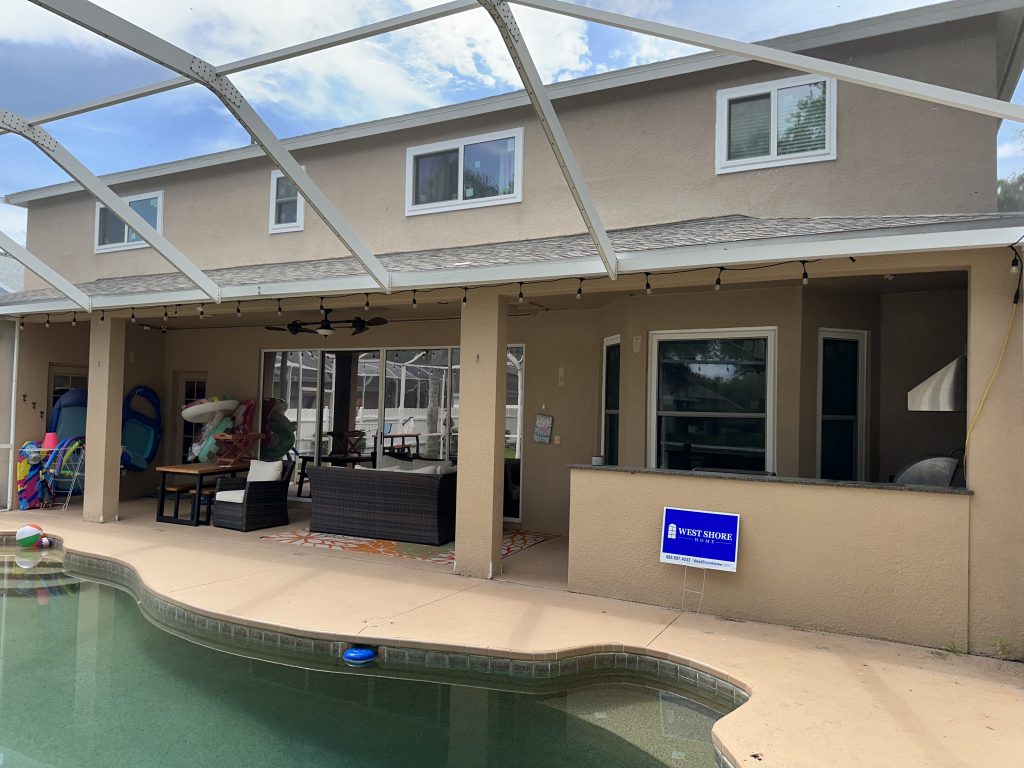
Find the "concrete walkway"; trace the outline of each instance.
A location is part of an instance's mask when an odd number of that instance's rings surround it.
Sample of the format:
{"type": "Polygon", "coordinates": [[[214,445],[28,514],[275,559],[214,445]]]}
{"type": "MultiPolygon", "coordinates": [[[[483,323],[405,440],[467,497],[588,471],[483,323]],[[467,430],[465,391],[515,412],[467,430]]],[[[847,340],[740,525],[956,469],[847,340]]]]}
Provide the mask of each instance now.
{"type": "Polygon", "coordinates": [[[721,619],[638,604],[580,595],[542,586],[458,577],[439,566],[372,555],[357,555],[260,541],[259,534],[153,523],[151,500],[121,504],[120,521],[102,525],[83,522],[76,513],[41,511],[0,514],[0,530],[12,531],[26,522],[39,522],[47,531],[62,536],[68,549],[115,559],[136,568],[149,589],[201,612],[242,621],[276,625],[300,633],[372,638],[383,643],[476,652],[539,654],[617,644],[638,651],[670,653],[709,669],[751,691],[751,700],[716,724],[714,733],[735,766],[832,767],[1024,766],[1024,665],[872,640],[721,619]]]}

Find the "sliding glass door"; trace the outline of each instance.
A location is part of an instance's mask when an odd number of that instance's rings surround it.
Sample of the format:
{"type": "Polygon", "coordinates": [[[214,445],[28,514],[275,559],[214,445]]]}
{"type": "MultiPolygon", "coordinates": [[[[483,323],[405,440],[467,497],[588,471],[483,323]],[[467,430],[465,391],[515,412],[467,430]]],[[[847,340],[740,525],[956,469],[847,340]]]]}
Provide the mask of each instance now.
{"type": "Polygon", "coordinates": [[[400,349],[387,351],[384,383],[383,416],[379,437],[382,454],[402,456],[418,455],[427,459],[443,459],[449,456],[449,439],[450,349],[400,349]]]}

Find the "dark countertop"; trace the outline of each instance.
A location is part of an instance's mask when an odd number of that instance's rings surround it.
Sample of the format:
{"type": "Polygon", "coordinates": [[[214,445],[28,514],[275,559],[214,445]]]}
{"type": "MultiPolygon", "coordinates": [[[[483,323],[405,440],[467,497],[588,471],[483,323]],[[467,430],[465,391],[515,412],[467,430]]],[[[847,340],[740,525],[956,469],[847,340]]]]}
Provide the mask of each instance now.
{"type": "Polygon", "coordinates": [[[736,473],[714,472],[704,472],[697,470],[678,470],[623,466],[596,466],[588,464],[571,464],[568,469],[626,473],[725,480],[737,480],[753,482],[814,486],[854,488],[873,490],[961,495],[973,495],[973,491],[966,488],[931,486],[898,485],[891,483],[877,483],[854,481],[841,481],[736,473]]]}

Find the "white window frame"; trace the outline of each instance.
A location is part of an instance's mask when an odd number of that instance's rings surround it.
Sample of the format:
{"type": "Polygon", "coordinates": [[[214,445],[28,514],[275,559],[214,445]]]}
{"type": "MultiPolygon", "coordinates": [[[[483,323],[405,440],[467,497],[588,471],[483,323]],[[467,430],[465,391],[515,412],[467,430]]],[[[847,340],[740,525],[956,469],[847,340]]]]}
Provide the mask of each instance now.
{"type": "Polygon", "coordinates": [[[649,468],[655,468],[657,455],[657,423],[658,345],[662,341],[728,338],[732,339],[747,338],[766,338],[766,401],[765,424],[765,471],[776,473],[776,421],[778,326],[764,326],[759,327],[747,327],[662,331],[650,331],[648,337],[648,380],[647,403],[648,408],[647,427],[648,434],[646,463],[649,468]]]}
{"type": "Polygon", "coordinates": [[[870,332],[866,330],[858,330],[827,328],[819,328],[817,348],[817,383],[815,476],[821,479],[821,429],[823,417],[823,383],[824,343],[827,339],[834,340],[850,340],[858,342],[858,359],[857,438],[858,442],[856,480],[861,481],[865,480],[868,457],[867,444],[868,437],[867,424],[867,410],[869,406],[869,354],[870,332]]]}
{"type": "MultiPolygon", "coordinates": [[[[129,227],[125,224],[125,242],[103,245],[99,245],[100,212],[107,207],[98,201],[95,208],[94,227],[94,250],[96,254],[150,247],[149,243],[143,241],[132,243],[127,241],[129,227]]],[[[126,204],[143,199],[157,198],[157,220],[155,229],[159,233],[163,233],[164,199],[164,194],[161,190],[147,193],[120,197],[126,204]]]]}
{"type": "Polygon", "coordinates": [[[512,129],[445,141],[408,148],[406,152],[406,173],[405,210],[406,216],[411,216],[448,211],[517,203],[522,202],[523,176],[523,145],[524,129],[521,127],[512,129]],[[512,137],[515,141],[515,179],[513,194],[467,200],[463,200],[464,163],[464,149],[467,145],[502,139],[512,137]],[[458,199],[432,203],[414,204],[414,160],[417,156],[456,149],[459,151],[458,183],[458,199]]]}
{"type": "Polygon", "coordinates": [[[837,116],[837,83],[835,79],[813,75],[802,76],[724,89],[717,91],[716,133],[716,175],[756,169],[780,167],[808,163],[835,160],[837,156],[836,136],[837,116]],[[778,155],[777,150],[778,133],[777,92],[783,89],[822,81],[826,82],[826,145],[824,149],[794,154],[778,155]],[[771,123],[770,154],[762,157],[728,160],[728,136],[729,104],[731,100],[765,94],[771,94],[771,123]]]}
{"type": "MultiPolygon", "coordinates": [[[[618,345],[620,350],[620,399],[619,408],[613,412],[620,416],[620,437],[621,435],[621,386],[622,356],[621,335],[617,334],[604,338],[602,348],[601,386],[600,417],[600,450],[606,454],[606,419],[608,412],[606,405],[607,383],[607,356],[609,347],[618,345]]],[[[604,455],[605,462],[607,463],[607,455],[604,455]]]]}
{"type": "Polygon", "coordinates": [[[276,223],[276,211],[278,179],[286,177],[282,171],[276,169],[271,172],[269,198],[269,234],[304,231],[304,198],[296,187],[297,205],[295,222],[280,224],[276,223]]]}

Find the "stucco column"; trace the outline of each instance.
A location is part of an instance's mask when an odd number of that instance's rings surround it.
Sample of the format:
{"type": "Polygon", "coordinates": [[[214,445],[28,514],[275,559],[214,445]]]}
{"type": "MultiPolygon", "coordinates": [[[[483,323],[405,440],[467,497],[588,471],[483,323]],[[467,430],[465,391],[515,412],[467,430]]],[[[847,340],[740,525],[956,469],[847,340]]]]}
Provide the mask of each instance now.
{"type": "Polygon", "coordinates": [[[507,329],[507,298],[494,291],[475,292],[462,308],[461,325],[456,540],[456,573],[490,579],[501,572],[501,544],[503,509],[504,441],[507,329]]]}
{"type": "MultiPolygon", "coordinates": [[[[971,499],[969,553],[969,647],[972,652],[1016,658],[1024,657],[1024,561],[1019,544],[1024,538],[1024,471],[1024,387],[1022,383],[1022,305],[1017,308],[1006,352],[987,399],[971,433],[967,461],[967,483],[974,494],[971,499]]],[[[996,256],[986,253],[973,260],[969,275],[968,302],[968,422],[977,413],[983,394],[996,365],[1005,337],[1016,278],[1010,271],[1003,250],[996,256]]]]}
{"type": "Polygon", "coordinates": [[[122,405],[124,394],[125,320],[109,318],[101,322],[95,317],[90,323],[89,370],[86,434],[86,470],[83,517],[87,521],[102,522],[115,519],[119,500],[122,405]]]}

